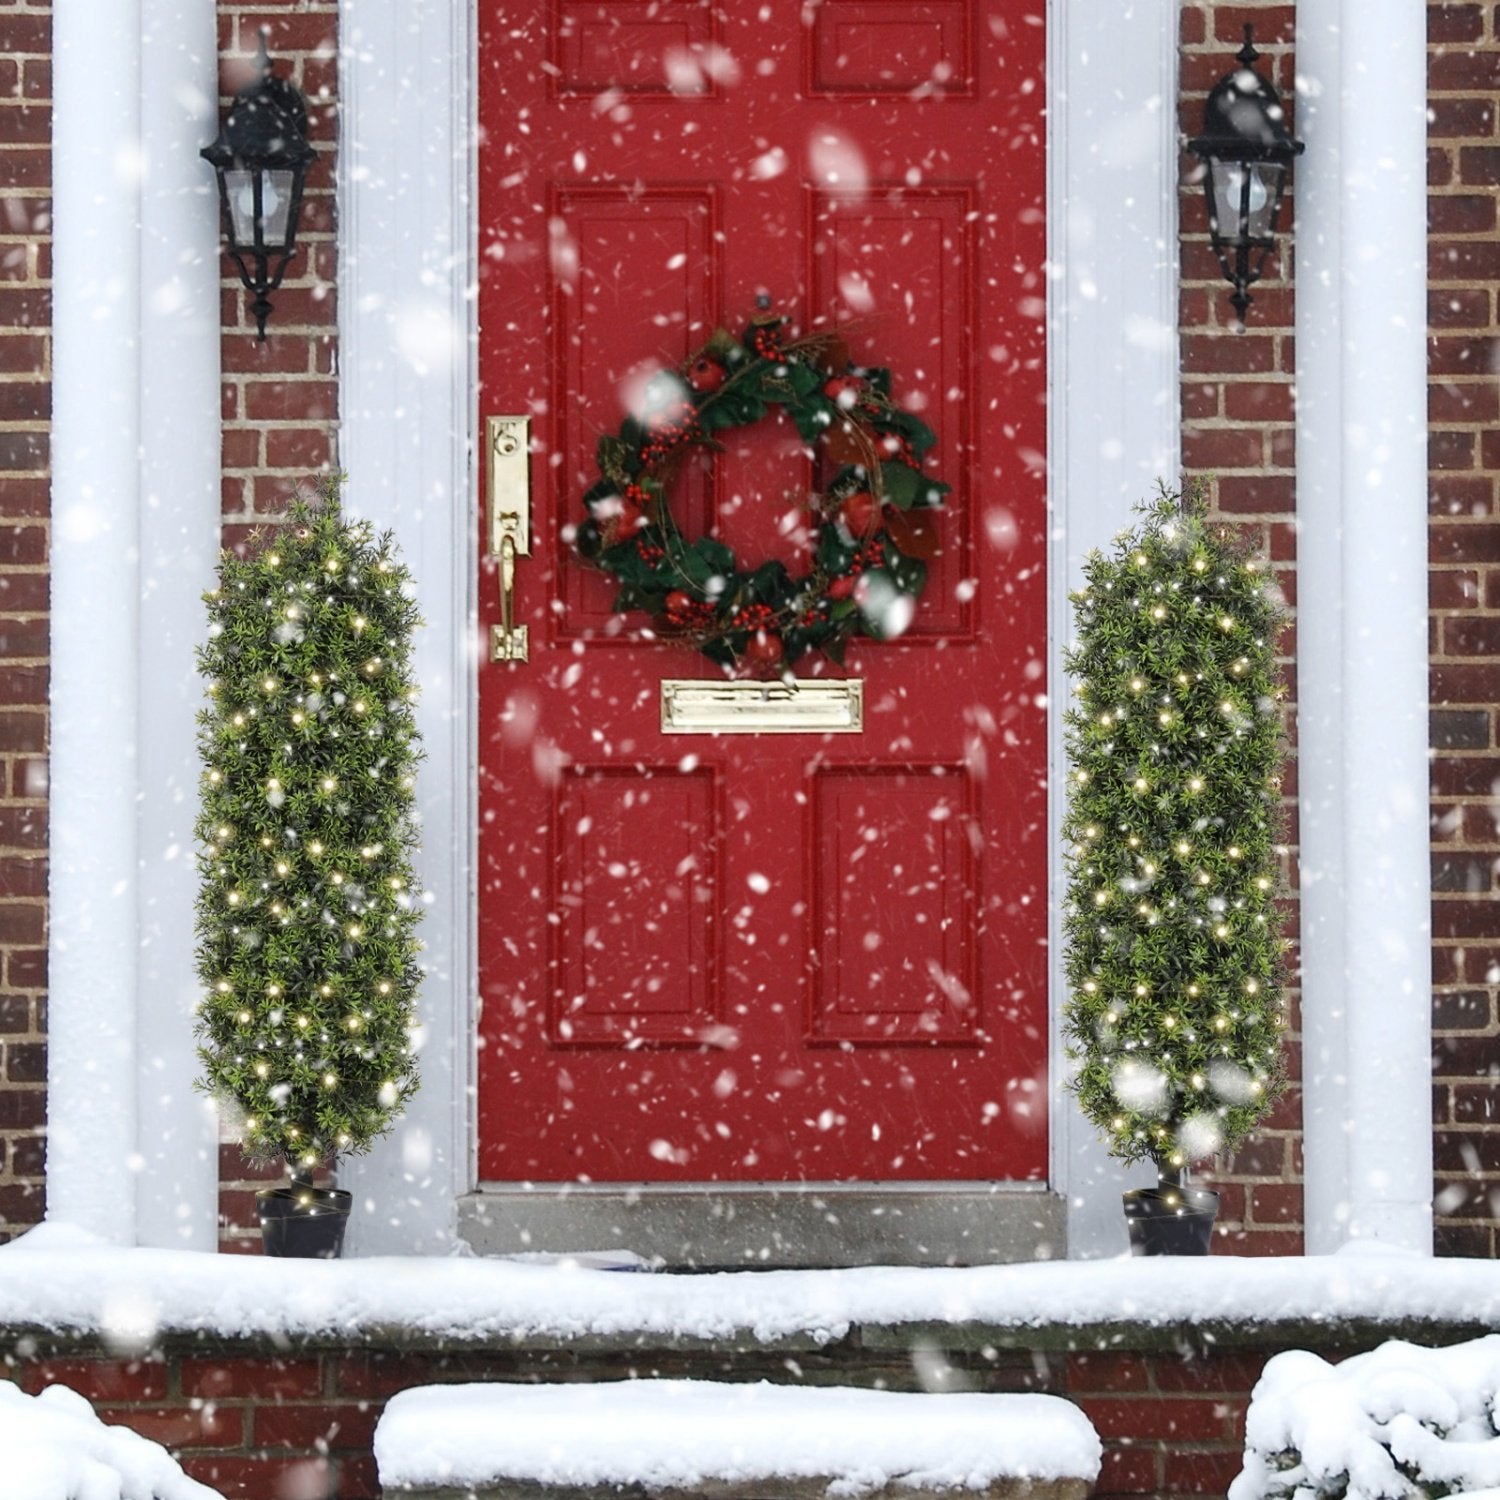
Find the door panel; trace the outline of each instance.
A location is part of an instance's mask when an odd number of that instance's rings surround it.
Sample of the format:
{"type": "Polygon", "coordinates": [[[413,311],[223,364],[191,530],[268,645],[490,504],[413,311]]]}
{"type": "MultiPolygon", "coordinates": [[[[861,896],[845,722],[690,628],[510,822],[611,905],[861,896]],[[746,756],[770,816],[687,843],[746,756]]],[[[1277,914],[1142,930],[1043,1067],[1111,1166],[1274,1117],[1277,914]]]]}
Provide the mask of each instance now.
{"type": "MultiPolygon", "coordinates": [[[[481,3],[480,412],[530,416],[533,551],[517,568],[517,619],[529,628],[529,661],[480,664],[480,1177],[486,1180],[641,1182],[1039,1179],[1046,1165],[1045,479],[1043,40],[1039,19],[1011,0],[823,0],[798,7],[753,0],[535,0],[530,7],[481,3]],[[611,612],[612,586],[569,551],[599,435],[613,430],[651,372],[685,361],[722,321],[738,332],[762,295],[806,332],[839,324],[856,360],[892,367],[895,396],[937,432],[933,470],[953,486],[930,579],[911,628],[898,642],[855,644],[845,668],[804,657],[799,673],[864,678],[865,726],[861,735],[662,735],[661,680],[718,676],[708,661],[655,639],[645,619],[611,612]]],[[[672,504],[686,530],[714,529],[745,561],[806,551],[805,503],[821,467],[782,421],[724,434],[725,452],[683,467],[672,504]]],[[[481,635],[499,618],[493,562],[483,563],[481,635]]]]}

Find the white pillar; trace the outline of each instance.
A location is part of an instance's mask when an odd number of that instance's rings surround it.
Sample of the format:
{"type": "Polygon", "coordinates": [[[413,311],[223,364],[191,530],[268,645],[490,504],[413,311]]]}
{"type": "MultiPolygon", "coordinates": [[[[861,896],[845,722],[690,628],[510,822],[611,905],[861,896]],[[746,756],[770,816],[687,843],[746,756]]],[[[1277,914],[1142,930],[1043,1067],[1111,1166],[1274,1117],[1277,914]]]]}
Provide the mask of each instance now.
{"type": "Polygon", "coordinates": [[[128,1244],[135,1235],[137,788],[136,735],[138,662],[139,232],[140,140],[139,0],[74,0],[54,13],[54,186],[53,455],[48,1142],[48,1216],[128,1244]]]}
{"type": "Polygon", "coordinates": [[[219,213],[214,173],[197,153],[217,132],[218,57],[214,0],[143,0],[142,58],[143,154],[140,404],[141,411],[139,821],[138,1136],[145,1165],[138,1180],[138,1241],[142,1244],[213,1251],[217,1243],[218,1125],[211,1103],[192,1088],[199,1069],[193,1030],[196,1000],[193,906],[197,885],[192,831],[198,805],[195,715],[204,697],[193,654],[207,627],[201,595],[213,582],[220,539],[220,276],[219,213]]]}
{"type": "MultiPolygon", "coordinates": [[[[1049,38],[1049,478],[1051,523],[1049,766],[1051,770],[1052,891],[1064,888],[1061,823],[1067,777],[1061,720],[1071,689],[1062,661],[1062,648],[1075,634],[1068,592],[1080,584],[1084,556],[1131,522],[1135,506],[1178,470],[1180,405],[1177,294],[1177,0],[1130,0],[1122,5],[1069,0],[1048,9],[1049,38]]],[[[1127,1247],[1119,1193],[1155,1181],[1154,1168],[1125,1168],[1112,1159],[1066,1088],[1060,1009],[1065,987],[1060,907],[1054,900],[1050,918],[1052,1021],[1051,1186],[1067,1196],[1069,1257],[1117,1256],[1127,1247]]]]}
{"type": "Polygon", "coordinates": [[[422,837],[417,866],[429,903],[421,935],[426,946],[421,999],[421,1086],[392,1135],[349,1163],[344,1184],[355,1192],[348,1242],[356,1253],[432,1253],[454,1243],[457,1196],[473,1185],[474,893],[471,886],[475,837],[473,733],[476,504],[472,462],[474,227],[471,221],[472,6],[465,0],[345,0],[341,7],[340,265],[341,458],[348,474],[347,509],[393,529],[413,574],[426,627],[417,636],[414,667],[422,692],[417,714],[426,756],[417,774],[422,837]]]}
{"type": "MultiPolygon", "coordinates": [[[[1342,1152],[1334,1147],[1335,1119],[1322,1118],[1307,1139],[1309,1245],[1325,1250],[1347,1239],[1376,1239],[1427,1253],[1431,1250],[1430,969],[1427,732],[1425,274],[1425,39],[1423,10],[1398,0],[1301,0],[1298,43],[1338,77],[1315,76],[1299,49],[1299,65],[1321,97],[1317,112],[1337,108],[1336,177],[1321,186],[1337,202],[1336,259],[1311,276],[1299,262],[1299,390],[1331,380],[1334,372],[1300,346],[1303,322],[1323,340],[1337,326],[1341,349],[1337,406],[1319,392],[1299,410],[1299,466],[1309,453],[1339,454],[1337,511],[1326,494],[1298,489],[1303,536],[1313,533],[1312,567],[1338,566],[1336,577],[1304,568],[1299,579],[1300,649],[1320,624],[1314,598],[1334,592],[1344,611],[1338,677],[1325,649],[1303,658],[1298,701],[1312,708],[1309,726],[1320,725],[1320,706],[1336,697],[1343,708],[1338,732],[1300,742],[1311,793],[1335,797],[1333,818],[1315,806],[1315,838],[1323,850],[1338,842],[1322,872],[1338,878],[1311,883],[1314,937],[1341,936],[1342,965],[1336,969],[1323,949],[1309,977],[1303,1003],[1322,1053],[1317,1064],[1344,1075],[1332,1091],[1346,1117],[1342,1152]],[[1340,911],[1325,926],[1326,901],[1341,897],[1340,911]]],[[[1323,147],[1309,134],[1309,154],[1323,147]]]]}

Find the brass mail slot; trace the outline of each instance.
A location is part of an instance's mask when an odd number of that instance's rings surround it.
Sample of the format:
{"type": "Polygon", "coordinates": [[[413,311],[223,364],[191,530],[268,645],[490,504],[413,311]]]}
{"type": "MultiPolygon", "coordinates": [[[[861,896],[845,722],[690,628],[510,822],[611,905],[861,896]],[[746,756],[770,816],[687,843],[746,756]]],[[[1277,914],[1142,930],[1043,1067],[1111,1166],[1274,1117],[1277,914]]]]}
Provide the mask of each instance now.
{"type": "Polygon", "coordinates": [[[668,679],[661,682],[661,730],[668,734],[691,734],[861,733],[863,728],[863,679],[811,679],[793,684],[744,681],[718,683],[694,679],[668,679]]]}

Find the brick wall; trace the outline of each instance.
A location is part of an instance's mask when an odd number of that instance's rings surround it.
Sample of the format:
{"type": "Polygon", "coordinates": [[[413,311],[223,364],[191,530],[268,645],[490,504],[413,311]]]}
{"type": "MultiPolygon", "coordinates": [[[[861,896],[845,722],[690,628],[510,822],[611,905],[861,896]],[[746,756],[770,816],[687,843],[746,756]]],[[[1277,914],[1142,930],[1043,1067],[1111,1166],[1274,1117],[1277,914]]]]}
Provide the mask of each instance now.
{"type": "Polygon", "coordinates": [[[0,1080],[0,1242],[41,1216],[44,1198],[42,1186],[45,1059],[45,904],[47,873],[46,733],[47,719],[50,362],[50,196],[51,6],[15,1],[0,5],[0,1080]]]}
{"type": "MultiPolygon", "coordinates": [[[[281,515],[293,490],[337,463],[337,351],[335,173],[337,126],[337,0],[219,0],[222,106],[245,81],[264,26],[276,74],[290,79],[302,92],[309,105],[309,138],[319,153],[306,182],[298,252],[276,294],[265,343],[257,341],[250,300],[226,258],[225,265],[222,356],[223,510],[225,545],[239,545],[251,529],[281,515]]],[[[227,1142],[220,1150],[221,1249],[259,1252],[253,1192],[281,1173],[256,1172],[245,1164],[236,1146],[227,1142]]]]}
{"type": "Polygon", "coordinates": [[[1500,752],[1495,713],[1500,694],[1500,524],[1495,513],[1500,469],[1500,313],[1495,298],[1500,266],[1496,203],[1500,179],[1500,19],[1493,4],[1429,3],[1429,349],[1432,773],[1434,928],[1434,1097],[1438,1251],[1492,1257],[1500,1250],[1500,1135],[1495,1084],[1500,1068],[1496,999],[1500,978],[1500,916],[1495,875],[1500,854],[1500,752]]]}
{"type": "Polygon", "coordinates": [[[1271,1349],[1084,1353],[995,1349],[939,1351],[929,1346],[919,1352],[802,1348],[716,1352],[640,1349],[614,1354],[535,1349],[438,1353],[389,1349],[284,1351],[280,1353],[179,1352],[135,1360],[76,1354],[10,1360],[10,1375],[28,1392],[62,1382],[92,1400],[105,1420],[123,1424],[171,1448],[188,1473],[234,1500],[280,1496],[324,1500],[380,1500],[371,1449],[374,1427],[388,1398],[417,1384],[466,1381],[596,1381],[635,1378],[682,1378],[869,1386],[898,1390],[931,1389],[935,1372],[942,1371],[942,1389],[1049,1392],[1074,1399],[1095,1426],[1106,1448],[1095,1500],[1221,1496],[1240,1467],[1248,1395],[1271,1349]]]}
{"type": "MultiPolygon", "coordinates": [[[[1207,484],[1214,512],[1252,534],[1272,562],[1287,603],[1295,608],[1294,364],[1292,287],[1281,262],[1273,260],[1254,289],[1245,327],[1239,330],[1208,232],[1208,220],[1197,158],[1184,153],[1180,196],[1182,369],[1182,461],[1184,474],[1207,484]]],[[[1210,1175],[1221,1196],[1219,1248],[1243,1254],[1293,1254],[1302,1252],[1300,1053],[1295,988],[1287,1050],[1291,1087],[1256,1136],[1210,1175]]],[[[1181,10],[1180,128],[1186,137],[1201,133],[1205,95],[1232,65],[1250,21],[1261,68],[1294,111],[1292,43],[1295,11],[1287,4],[1222,4],[1185,0],[1181,10]]],[[[1294,747],[1283,786],[1291,897],[1286,906],[1287,934],[1296,938],[1296,764],[1294,747]]],[[[1289,725],[1295,724],[1295,623],[1282,638],[1289,725]]],[[[1283,209],[1283,228],[1292,227],[1291,198],[1283,209]]]]}

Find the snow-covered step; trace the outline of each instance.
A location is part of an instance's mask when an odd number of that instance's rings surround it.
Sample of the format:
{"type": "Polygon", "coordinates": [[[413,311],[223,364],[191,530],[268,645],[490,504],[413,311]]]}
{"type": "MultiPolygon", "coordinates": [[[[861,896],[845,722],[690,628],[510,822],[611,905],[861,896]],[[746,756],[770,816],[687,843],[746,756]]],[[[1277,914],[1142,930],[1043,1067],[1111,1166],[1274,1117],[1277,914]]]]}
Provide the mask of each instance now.
{"type": "Polygon", "coordinates": [[[589,1385],[463,1385],[418,1387],[393,1397],[375,1430],[375,1455],[387,1500],[598,1500],[628,1492],[663,1497],[710,1496],[717,1500],[813,1500],[879,1496],[902,1500],[960,1492],[977,1500],[1084,1500],[1100,1469],[1100,1442],[1084,1414],[1062,1398],[1030,1394],[905,1394],[844,1388],[645,1380],[589,1385]]]}

